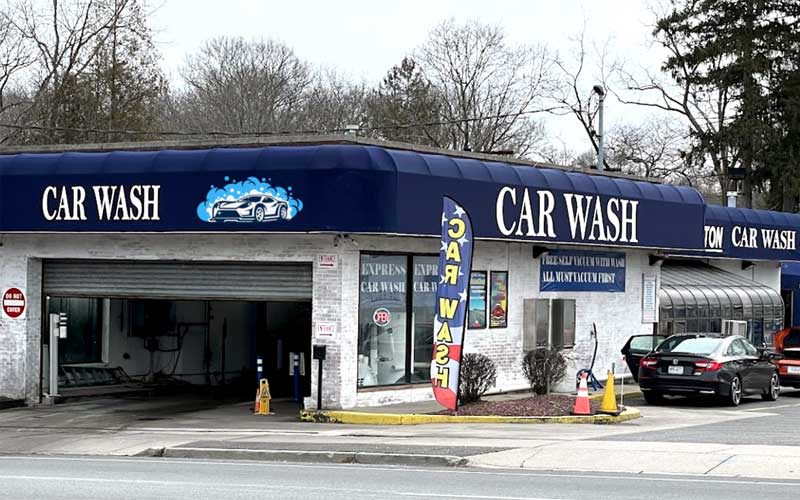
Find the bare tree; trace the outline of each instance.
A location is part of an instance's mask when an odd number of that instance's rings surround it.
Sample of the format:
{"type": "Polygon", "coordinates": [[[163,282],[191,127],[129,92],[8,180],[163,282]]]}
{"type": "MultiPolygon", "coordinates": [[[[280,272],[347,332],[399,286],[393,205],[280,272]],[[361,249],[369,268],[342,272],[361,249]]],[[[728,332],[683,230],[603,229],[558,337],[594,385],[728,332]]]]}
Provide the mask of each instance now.
{"type": "Polygon", "coordinates": [[[297,57],[291,48],[278,41],[266,39],[248,41],[240,37],[219,37],[206,42],[197,54],[188,57],[181,73],[188,87],[185,103],[189,105],[189,114],[194,117],[195,128],[205,129],[212,123],[215,129],[241,133],[284,130],[296,126],[296,114],[301,109],[314,81],[314,75],[308,64],[297,57]]]}
{"type": "MultiPolygon", "coordinates": [[[[621,64],[610,57],[610,44],[608,40],[602,46],[586,43],[586,26],[584,21],[583,29],[569,41],[573,45],[571,54],[567,57],[562,54],[558,55],[555,62],[555,76],[557,84],[552,87],[549,97],[557,105],[552,113],[560,115],[571,115],[575,117],[589,140],[595,156],[599,148],[597,131],[593,128],[599,108],[597,99],[592,90],[593,86],[598,84],[607,90],[609,77],[620,68],[621,64]]],[[[607,159],[604,163],[605,169],[610,166],[607,159]]],[[[589,164],[597,164],[596,159],[589,164]]]]}
{"type": "MultiPolygon", "coordinates": [[[[740,150],[730,141],[722,140],[727,123],[732,120],[736,112],[736,101],[735,90],[730,86],[714,84],[698,84],[706,73],[712,73],[725,65],[724,56],[704,61],[704,66],[686,56],[692,47],[687,45],[688,41],[677,32],[667,23],[662,23],[654,33],[657,44],[667,51],[669,59],[675,62],[668,75],[656,73],[644,68],[635,74],[628,71],[619,71],[619,75],[626,89],[635,93],[636,97],[628,99],[618,96],[621,102],[658,109],[679,117],[687,123],[692,135],[693,147],[687,151],[689,164],[702,164],[708,160],[719,185],[719,192],[723,197],[728,189],[729,181],[727,175],[730,169],[741,164],[740,150]]],[[[661,13],[653,12],[658,19],[666,17],[671,5],[665,4],[661,13]]]]}
{"type": "Polygon", "coordinates": [[[673,183],[692,186],[707,190],[708,179],[713,179],[713,173],[704,162],[695,163],[688,154],[691,138],[685,123],[675,117],[659,115],[650,117],[640,124],[633,125],[627,124],[614,127],[609,133],[609,141],[607,145],[607,158],[613,169],[632,175],[663,180],[673,183]]]}
{"type": "MultiPolygon", "coordinates": [[[[64,126],[63,122],[74,110],[69,107],[70,95],[74,90],[79,78],[86,72],[115,30],[125,28],[125,13],[129,6],[129,0],[17,0],[10,4],[10,9],[2,14],[4,22],[14,29],[19,37],[30,45],[36,56],[32,66],[35,76],[35,88],[32,95],[41,125],[53,129],[64,126]]],[[[61,140],[61,135],[51,134],[50,139],[61,140]]]]}
{"type": "Polygon", "coordinates": [[[354,82],[342,75],[331,69],[318,69],[314,74],[313,82],[307,92],[296,118],[296,125],[300,130],[308,132],[328,132],[339,131],[352,127],[362,127],[364,123],[368,91],[365,84],[354,82]]]}
{"type": "Polygon", "coordinates": [[[0,143],[6,142],[19,132],[12,126],[21,125],[27,115],[27,109],[30,105],[31,101],[22,81],[26,69],[34,63],[34,57],[31,45],[27,41],[11,23],[7,12],[4,9],[0,16],[0,121],[12,127],[1,127],[0,138],[0,143]]]}
{"type": "Polygon", "coordinates": [[[440,24],[432,30],[427,41],[417,50],[415,57],[442,104],[441,114],[445,143],[438,145],[455,149],[481,151],[512,150],[519,155],[526,155],[542,135],[542,126],[536,123],[533,114],[538,112],[550,81],[551,59],[545,48],[536,46],[510,46],[501,27],[487,25],[474,21],[461,25],[450,19],[440,24]]]}

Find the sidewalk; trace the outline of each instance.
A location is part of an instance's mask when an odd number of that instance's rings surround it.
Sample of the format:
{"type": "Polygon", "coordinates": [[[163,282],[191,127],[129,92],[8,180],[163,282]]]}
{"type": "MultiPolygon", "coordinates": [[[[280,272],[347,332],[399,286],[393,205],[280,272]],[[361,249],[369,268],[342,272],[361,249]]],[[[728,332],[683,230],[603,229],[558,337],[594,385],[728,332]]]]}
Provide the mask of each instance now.
{"type": "Polygon", "coordinates": [[[674,429],[737,421],[756,426],[768,411],[737,411],[641,406],[643,418],[615,425],[436,424],[409,426],[377,426],[301,423],[291,419],[291,405],[280,409],[284,416],[252,416],[247,403],[206,408],[186,408],[155,413],[142,401],[124,401],[114,407],[97,401],[42,408],[17,408],[0,412],[0,454],[92,455],[178,457],[219,460],[236,459],[315,462],[348,462],[418,466],[464,466],[619,472],[672,473],[800,479],[800,447],[738,445],[706,443],[667,443],[655,441],[613,441],[629,434],[648,432],[657,437],[674,429]]]}

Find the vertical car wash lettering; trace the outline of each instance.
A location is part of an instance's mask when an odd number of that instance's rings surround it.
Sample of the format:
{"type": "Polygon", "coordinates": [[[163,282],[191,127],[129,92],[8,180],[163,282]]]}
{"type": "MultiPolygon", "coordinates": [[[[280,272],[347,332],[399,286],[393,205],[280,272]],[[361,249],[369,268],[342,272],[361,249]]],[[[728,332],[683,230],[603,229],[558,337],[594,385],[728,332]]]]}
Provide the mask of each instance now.
{"type": "Polygon", "coordinates": [[[439,284],[437,288],[434,323],[433,359],[431,365],[431,378],[434,395],[437,401],[446,408],[455,412],[458,402],[459,371],[465,325],[467,306],[467,290],[471,271],[472,249],[472,226],[468,215],[463,208],[450,198],[444,196],[441,223],[442,230],[439,269],[439,284]]]}

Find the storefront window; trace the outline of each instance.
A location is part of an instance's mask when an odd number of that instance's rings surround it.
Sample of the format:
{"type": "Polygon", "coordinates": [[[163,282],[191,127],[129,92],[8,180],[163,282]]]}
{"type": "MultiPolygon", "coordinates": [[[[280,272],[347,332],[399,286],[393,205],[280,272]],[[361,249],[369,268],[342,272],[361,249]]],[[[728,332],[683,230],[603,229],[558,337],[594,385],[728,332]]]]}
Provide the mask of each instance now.
{"type": "Polygon", "coordinates": [[[358,387],[394,385],[429,381],[433,339],[433,323],[438,275],[438,256],[425,256],[361,254],[358,361],[358,387]]]}
{"type": "Polygon", "coordinates": [[[430,381],[430,373],[433,339],[433,325],[435,306],[436,290],[438,282],[438,256],[413,256],[414,286],[412,301],[413,321],[412,338],[411,383],[430,381]]]}
{"type": "Polygon", "coordinates": [[[399,384],[406,382],[406,366],[407,266],[407,256],[385,255],[361,255],[358,357],[358,387],[399,384]]]}

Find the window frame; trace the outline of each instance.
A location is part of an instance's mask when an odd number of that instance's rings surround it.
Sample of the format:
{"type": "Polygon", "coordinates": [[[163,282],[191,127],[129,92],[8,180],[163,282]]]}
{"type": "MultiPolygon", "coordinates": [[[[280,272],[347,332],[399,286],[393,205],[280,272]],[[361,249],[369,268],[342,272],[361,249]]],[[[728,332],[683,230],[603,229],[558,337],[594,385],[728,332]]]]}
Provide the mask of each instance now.
{"type": "MultiPolygon", "coordinates": [[[[406,271],[405,283],[406,287],[405,296],[405,311],[406,315],[405,334],[405,357],[404,361],[405,371],[403,383],[387,384],[379,384],[364,386],[358,386],[358,377],[356,373],[356,391],[367,391],[384,388],[401,388],[407,386],[417,386],[428,383],[430,381],[412,381],[413,371],[411,349],[414,349],[412,333],[414,327],[412,319],[413,315],[414,275],[414,257],[439,257],[438,253],[418,253],[383,251],[360,251],[359,256],[359,262],[358,271],[359,275],[358,286],[357,314],[358,334],[360,338],[362,300],[361,283],[361,271],[362,257],[366,255],[401,257],[405,259],[406,271]]],[[[357,345],[360,343],[360,339],[356,339],[357,345]]],[[[358,364],[354,369],[358,372],[358,364]]]]}

